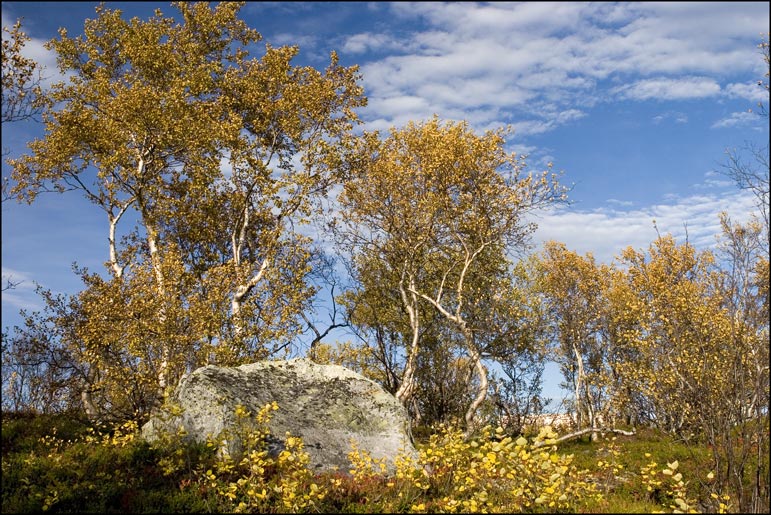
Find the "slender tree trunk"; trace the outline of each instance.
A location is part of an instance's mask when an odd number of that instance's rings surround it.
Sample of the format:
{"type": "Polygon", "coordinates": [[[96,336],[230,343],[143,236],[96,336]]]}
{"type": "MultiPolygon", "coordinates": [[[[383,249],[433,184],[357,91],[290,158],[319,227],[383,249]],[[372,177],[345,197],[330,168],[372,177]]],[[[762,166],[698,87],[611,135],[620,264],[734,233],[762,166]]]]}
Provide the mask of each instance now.
{"type": "Polygon", "coordinates": [[[81,391],[81,400],[83,404],[83,407],[89,420],[96,420],[99,415],[99,411],[94,402],[91,393],[91,389],[96,379],[96,369],[94,365],[89,365],[89,369],[86,376],[86,383],[81,391]]]}
{"type": "MultiPolygon", "coordinates": [[[[155,275],[157,293],[161,301],[161,307],[158,316],[158,324],[165,325],[168,314],[166,309],[167,295],[162,266],[162,260],[159,249],[159,234],[144,198],[144,191],[140,187],[132,200],[136,202],[146,233],[146,239],[150,255],[151,264],[155,275]]],[[[168,385],[171,349],[168,342],[159,342],[160,348],[160,362],[157,369],[157,375],[159,392],[162,397],[168,385]]],[[[146,148],[138,155],[137,170],[137,176],[141,177],[145,175],[148,163],[152,162],[152,148],[146,148]]],[[[114,234],[111,229],[111,237],[114,243],[114,234]]],[[[118,217],[122,215],[122,210],[118,217]]]]}
{"type": "MultiPolygon", "coordinates": [[[[136,199],[146,234],[146,239],[150,255],[150,259],[155,277],[157,295],[161,301],[161,306],[158,315],[158,325],[165,325],[168,314],[166,308],[167,294],[162,265],[162,259],[159,249],[159,235],[140,191],[136,199]]],[[[157,367],[158,390],[162,398],[168,385],[170,360],[170,347],[168,342],[157,342],[160,347],[160,360],[157,367]]],[[[144,162],[140,160],[139,169],[144,170],[144,162]]]]}
{"type": "Polygon", "coordinates": [[[404,287],[404,273],[399,287],[403,304],[409,315],[410,325],[412,333],[412,337],[408,352],[407,360],[401,383],[395,395],[398,400],[406,407],[414,394],[415,384],[414,376],[415,372],[417,355],[419,350],[419,336],[420,324],[417,295],[413,293],[414,289],[414,280],[410,278],[410,293],[409,297],[404,287]]]}
{"type": "MultiPolygon", "coordinates": [[[[154,226],[148,222],[145,217],[145,227],[147,235],[147,240],[150,253],[151,261],[155,275],[157,292],[161,300],[161,307],[158,316],[158,323],[164,325],[168,316],[166,308],[167,295],[162,267],[162,261],[158,247],[158,233],[154,226]]],[[[159,391],[163,395],[168,385],[171,353],[171,349],[167,342],[158,342],[161,346],[160,353],[160,362],[158,366],[157,374],[159,391]]]]}
{"type": "Polygon", "coordinates": [[[121,218],[128,208],[133,202],[134,202],[133,198],[121,207],[117,215],[114,216],[111,208],[108,213],[109,227],[109,233],[108,240],[109,246],[110,266],[116,278],[121,279],[126,265],[121,266],[118,261],[118,257],[116,239],[116,231],[117,225],[121,218]]]}
{"type": "MultiPolygon", "coordinates": [[[[234,326],[234,335],[237,340],[245,333],[245,326],[242,313],[243,305],[249,295],[264,277],[270,265],[270,258],[266,256],[263,260],[258,270],[247,279],[241,276],[242,256],[247,237],[247,232],[251,224],[250,207],[247,201],[242,211],[239,231],[234,230],[231,235],[231,246],[236,275],[238,283],[231,302],[231,316],[234,326]]],[[[280,215],[277,221],[277,228],[280,223],[280,215]]]]}
{"type": "Polygon", "coordinates": [[[587,429],[578,430],[561,436],[555,439],[553,443],[547,444],[542,441],[537,442],[533,445],[533,449],[547,445],[551,445],[576,438],[597,430],[604,432],[610,432],[627,436],[634,436],[637,431],[628,431],[612,428],[585,428],[587,429]]]}
{"type": "Polygon", "coordinates": [[[466,436],[471,435],[475,428],[475,424],[476,412],[480,405],[485,401],[489,384],[487,370],[482,361],[480,353],[478,351],[474,342],[474,336],[472,331],[466,327],[464,322],[463,332],[466,342],[467,349],[479,378],[479,384],[477,390],[477,395],[470,405],[465,415],[466,426],[466,436]]]}
{"type": "Polygon", "coordinates": [[[480,383],[477,390],[477,395],[470,405],[465,415],[466,425],[466,437],[474,431],[474,421],[476,411],[486,398],[489,382],[486,368],[482,362],[481,356],[476,348],[473,331],[469,328],[466,321],[461,314],[464,303],[463,290],[465,275],[474,259],[487,245],[484,244],[472,254],[467,253],[466,259],[455,289],[456,305],[454,314],[448,311],[441,303],[444,284],[444,278],[438,290],[436,298],[432,298],[416,290],[414,282],[409,285],[409,291],[414,296],[419,296],[427,301],[437,309],[447,320],[451,322],[460,330],[464,337],[470,358],[479,378],[480,383]]]}
{"type": "MultiPolygon", "coordinates": [[[[586,382],[585,373],[582,356],[577,345],[574,341],[572,347],[577,366],[576,378],[574,392],[576,407],[577,424],[580,429],[583,424],[585,414],[589,416],[589,424],[593,430],[596,424],[590,404],[588,394],[584,393],[586,382]]],[[[591,437],[592,441],[596,441],[598,437],[597,432],[592,432],[591,437]]]]}
{"type": "MultiPolygon", "coordinates": [[[[108,209],[109,231],[108,235],[109,253],[110,258],[109,263],[114,275],[116,279],[121,279],[125,268],[118,261],[118,257],[116,241],[116,231],[117,225],[124,213],[133,202],[131,198],[119,211],[117,215],[113,215],[112,209],[108,209]]],[[[91,389],[96,380],[98,363],[94,361],[89,361],[88,364],[89,369],[86,375],[86,383],[81,391],[81,401],[87,416],[90,420],[96,419],[99,415],[99,411],[95,404],[91,393],[91,389]]]]}
{"type": "Polygon", "coordinates": [[[251,292],[263,278],[270,265],[269,259],[265,258],[257,272],[249,278],[249,280],[237,286],[231,302],[231,314],[234,326],[234,334],[237,340],[243,335],[245,330],[245,325],[241,314],[243,305],[248,296],[251,292]]]}
{"type": "MultiPolygon", "coordinates": [[[[584,388],[586,400],[586,406],[587,412],[589,419],[590,428],[594,430],[595,429],[598,427],[597,415],[596,415],[589,392],[589,385],[585,382],[584,388]]],[[[595,442],[598,438],[598,434],[593,431],[591,434],[591,440],[595,442]]]]}

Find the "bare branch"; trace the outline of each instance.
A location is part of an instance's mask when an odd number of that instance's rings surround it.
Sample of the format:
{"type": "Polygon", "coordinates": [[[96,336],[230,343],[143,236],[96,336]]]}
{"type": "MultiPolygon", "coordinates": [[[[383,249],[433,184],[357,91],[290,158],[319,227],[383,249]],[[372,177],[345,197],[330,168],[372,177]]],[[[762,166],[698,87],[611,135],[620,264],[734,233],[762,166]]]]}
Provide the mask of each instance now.
{"type": "Polygon", "coordinates": [[[538,441],[533,444],[533,448],[536,448],[548,445],[552,445],[580,437],[586,434],[593,433],[614,433],[628,436],[632,436],[636,435],[636,431],[628,431],[619,429],[605,428],[587,428],[585,429],[579,430],[562,436],[554,440],[548,442],[544,441],[538,441]]]}

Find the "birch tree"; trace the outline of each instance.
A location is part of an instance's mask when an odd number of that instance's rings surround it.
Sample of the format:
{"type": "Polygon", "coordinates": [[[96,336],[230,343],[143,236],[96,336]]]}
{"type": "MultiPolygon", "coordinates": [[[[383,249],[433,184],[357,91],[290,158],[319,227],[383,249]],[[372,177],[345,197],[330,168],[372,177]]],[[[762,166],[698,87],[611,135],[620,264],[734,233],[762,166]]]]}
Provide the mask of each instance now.
{"type": "MultiPolygon", "coordinates": [[[[678,245],[672,236],[664,235],[650,245],[647,254],[630,248],[625,249],[620,258],[621,265],[627,270],[625,277],[630,295],[615,297],[626,305],[613,307],[617,317],[628,318],[635,321],[617,341],[630,358],[623,365],[622,373],[631,388],[642,393],[646,400],[647,417],[658,427],[674,433],[697,431],[700,414],[708,402],[719,398],[731,382],[726,365],[729,361],[730,321],[721,307],[720,295],[713,286],[718,277],[714,257],[710,252],[698,251],[687,243],[678,245]]],[[[715,410],[730,409],[727,405],[717,402],[711,408],[712,416],[721,416],[715,410]]]]}
{"type": "MultiPolygon", "coordinates": [[[[331,53],[329,66],[323,73],[311,67],[292,67],[291,61],[299,51],[298,47],[268,48],[260,61],[254,61],[226,77],[227,94],[244,127],[229,149],[234,174],[225,189],[231,201],[227,216],[231,265],[235,279],[231,308],[235,340],[242,339],[248,314],[244,313],[247,299],[272,276],[283,270],[292,270],[294,276],[307,265],[309,240],[290,228],[307,223],[311,216],[321,214],[320,199],[325,197],[330,186],[339,184],[343,167],[342,156],[354,124],[358,122],[354,109],[365,104],[362,88],[357,84],[357,69],[340,67],[336,53],[331,53]],[[294,260],[298,266],[285,266],[294,260]]],[[[295,306],[294,312],[300,312],[300,306],[295,306]]]]}
{"type": "MultiPolygon", "coordinates": [[[[61,28],[59,37],[46,45],[56,52],[60,71],[73,77],[52,87],[51,99],[57,107],[45,111],[46,136],[29,144],[32,153],[12,162],[16,193],[31,203],[39,192],[77,190],[106,214],[108,225],[109,271],[119,281],[130,262],[121,262],[116,234],[118,225],[128,210],[135,210],[154,275],[154,289],[158,298],[168,302],[168,282],[163,273],[164,252],[160,231],[162,220],[169,216],[165,197],[178,182],[189,181],[205,189],[218,168],[218,146],[231,128],[216,95],[226,64],[238,60],[241,50],[230,48],[238,43],[245,45],[260,39],[258,34],[236,19],[237,6],[225,3],[213,11],[202,5],[178,4],[185,22],[179,25],[158,10],[148,22],[123,20],[120,11],[97,7],[97,17],[86,21],[83,36],[72,38],[61,28]]],[[[157,380],[161,391],[171,382],[169,348],[158,353],[157,380]]],[[[167,308],[162,305],[157,317],[164,323],[167,308]]]]}
{"type": "Polygon", "coordinates": [[[769,424],[768,420],[769,394],[769,265],[767,257],[766,230],[761,219],[755,217],[745,224],[734,222],[723,212],[720,219],[722,228],[717,251],[721,265],[715,288],[721,295],[723,308],[730,325],[725,367],[728,371],[726,386],[717,397],[704,405],[716,404],[728,408],[725,415],[714,417],[715,408],[702,413],[702,424],[716,464],[718,484],[730,486],[741,510],[758,514],[769,509],[769,424]]]}
{"type": "MultiPolygon", "coordinates": [[[[578,429],[599,427],[599,417],[606,411],[609,395],[605,388],[608,376],[606,355],[609,350],[602,336],[602,326],[607,286],[604,279],[610,274],[607,266],[597,266],[591,253],[583,257],[569,250],[561,243],[547,242],[536,266],[537,284],[550,324],[550,331],[553,342],[552,355],[561,368],[566,379],[573,388],[574,412],[578,429]]],[[[597,433],[592,433],[592,440],[596,439],[597,433]]]]}
{"type": "MultiPolygon", "coordinates": [[[[243,3],[179,3],[174,4],[182,20],[165,17],[159,9],[149,20],[123,20],[120,11],[98,6],[95,18],[86,21],[82,36],[70,37],[65,30],[47,45],[56,52],[59,69],[71,78],[52,87],[52,104],[43,114],[46,136],[30,143],[30,154],[13,161],[14,194],[31,203],[42,192],[78,191],[105,214],[109,285],[115,303],[128,306],[139,293],[153,306],[155,327],[145,327],[144,352],[131,354],[134,360],[146,361],[144,370],[153,371],[158,393],[171,386],[188,367],[213,361],[230,364],[262,358],[286,348],[302,327],[300,314],[315,291],[306,281],[310,269],[309,240],[300,234],[300,227],[318,208],[316,201],[336,179],[342,164],[339,151],[356,119],[354,109],[365,103],[355,67],[342,68],[333,53],[325,71],[291,65],[298,47],[266,47],[259,59],[248,52],[262,37],[237,17],[243,3]]],[[[111,372],[101,358],[93,357],[86,383],[111,372]]],[[[108,298],[96,293],[90,297],[91,310],[108,298]]]]}
{"type": "Polygon", "coordinates": [[[478,137],[465,123],[442,123],[436,118],[421,124],[411,123],[402,129],[394,129],[381,141],[379,133],[368,133],[362,139],[357,154],[363,157],[345,185],[341,200],[347,225],[347,240],[356,252],[380,260],[388,270],[392,288],[400,297],[410,325],[411,337],[405,350],[406,363],[398,396],[403,403],[413,395],[416,361],[420,346],[421,325],[425,319],[421,313],[427,308],[439,313],[461,336],[478,384],[477,391],[465,415],[467,431],[473,430],[475,412],[487,396],[488,378],[481,347],[480,331],[486,320],[476,319],[474,307],[486,290],[492,298],[508,272],[507,252],[523,246],[534,229],[524,218],[529,211],[561,199],[564,193],[551,173],[526,174],[524,160],[504,151],[504,131],[490,132],[478,137]]]}

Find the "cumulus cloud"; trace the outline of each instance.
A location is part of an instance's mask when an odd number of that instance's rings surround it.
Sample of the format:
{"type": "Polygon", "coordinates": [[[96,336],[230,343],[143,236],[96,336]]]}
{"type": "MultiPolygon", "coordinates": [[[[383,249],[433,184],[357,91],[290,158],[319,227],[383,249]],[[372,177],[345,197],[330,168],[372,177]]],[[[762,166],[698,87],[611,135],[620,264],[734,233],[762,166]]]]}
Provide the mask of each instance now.
{"type": "Polygon", "coordinates": [[[720,230],[719,213],[725,211],[736,221],[746,221],[754,210],[754,197],[747,191],[738,191],[728,194],[706,193],[681,197],[673,196],[658,204],[635,208],[625,201],[614,200],[608,201],[608,207],[590,211],[583,211],[570,208],[556,209],[533,218],[538,226],[533,242],[539,246],[546,241],[553,240],[565,243],[568,248],[582,254],[591,252],[599,262],[610,263],[625,248],[630,246],[636,249],[646,249],[657,236],[656,227],[662,235],[670,233],[681,243],[687,237],[689,242],[701,249],[713,248],[720,230]]]}
{"type": "Polygon", "coordinates": [[[376,34],[368,32],[353,35],[346,39],[342,47],[342,51],[354,54],[362,54],[368,52],[376,52],[388,49],[398,49],[404,47],[399,41],[386,34],[376,34]]]}
{"type": "Polygon", "coordinates": [[[768,91],[758,85],[757,82],[750,82],[748,83],[732,83],[727,85],[725,89],[726,94],[731,98],[742,98],[754,102],[769,102],[769,95],[768,91]]]}

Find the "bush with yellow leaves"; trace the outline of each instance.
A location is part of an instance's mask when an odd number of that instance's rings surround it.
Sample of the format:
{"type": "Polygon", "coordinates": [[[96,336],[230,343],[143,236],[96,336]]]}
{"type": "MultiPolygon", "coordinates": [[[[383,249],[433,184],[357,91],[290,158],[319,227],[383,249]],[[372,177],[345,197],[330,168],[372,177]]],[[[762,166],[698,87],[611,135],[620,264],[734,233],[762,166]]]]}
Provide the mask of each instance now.
{"type": "MultiPolygon", "coordinates": [[[[199,483],[203,488],[216,491],[225,510],[236,512],[285,512],[322,511],[327,508],[355,509],[350,503],[365,503],[368,509],[385,512],[500,512],[575,511],[582,501],[598,497],[595,486],[587,481],[587,471],[578,471],[572,464],[573,455],[558,455],[555,440],[557,435],[547,426],[531,441],[524,437],[505,436],[502,429],[485,428],[477,439],[467,440],[460,429],[441,426],[420,451],[417,460],[404,453],[395,458],[395,474],[388,476],[384,459],[375,459],[352,442],[349,475],[330,474],[315,476],[306,468],[309,461],[300,438],[286,434],[284,450],[272,457],[267,448],[267,424],[277,404],[265,405],[255,416],[256,424],[248,424],[251,414],[242,407],[237,408],[236,416],[242,423],[237,430],[244,445],[242,455],[234,457],[224,454],[207,471],[199,470],[199,483]]],[[[219,440],[207,443],[211,447],[219,446],[226,435],[220,435],[219,440]]]]}
{"type": "MultiPolygon", "coordinates": [[[[274,402],[264,406],[255,416],[256,425],[250,422],[251,413],[242,406],[238,406],[235,413],[237,418],[236,430],[243,446],[242,454],[235,457],[225,453],[218,458],[213,467],[205,471],[199,470],[199,482],[218,493],[227,512],[291,512],[312,511],[326,497],[326,489],[314,481],[313,475],[308,469],[309,457],[303,448],[303,441],[287,433],[283,450],[273,457],[267,448],[268,424],[272,412],[278,409],[278,405],[274,402]]],[[[222,433],[217,441],[211,440],[206,444],[210,447],[222,447],[222,440],[232,435],[222,433]]]]}
{"type": "MultiPolygon", "coordinates": [[[[642,484],[646,487],[648,493],[654,501],[667,507],[673,513],[698,513],[697,506],[697,501],[688,497],[686,489],[687,484],[683,479],[683,474],[677,470],[680,463],[676,460],[666,464],[665,468],[659,470],[658,462],[652,461],[641,469],[642,484]]],[[[719,496],[713,493],[712,498],[717,501],[716,512],[721,513],[726,513],[730,507],[724,503],[730,501],[730,496],[726,495],[719,496]]],[[[711,472],[707,477],[710,481],[714,476],[711,472]]],[[[650,458],[650,454],[646,453],[645,457],[650,458]]]]}
{"type": "MultiPolygon", "coordinates": [[[[421,451],[417,462],[403,456],[396,459],[396,475],[385,484],[393,490],[388,499],[383,499],[383,510],[400,512],[406,504],[409,512],[455,512],[574,511],[581,500],[597,495],[594,486],[586,481],[586,472],[578,471],[571,463],[573,456],[557,455],[554,443],[557,436],[549,427],[543,428],[532,442],[523,437],[516,439],[503,435],[503,429],[484,428],[479,439],[466,440],[460,430],[442,426],[421,451]]],[[[370,478],[379,472],[375,469],[382,465],[357,448],[349,455],[353,465],[351,472],[356,478],[370,478]]]]}

